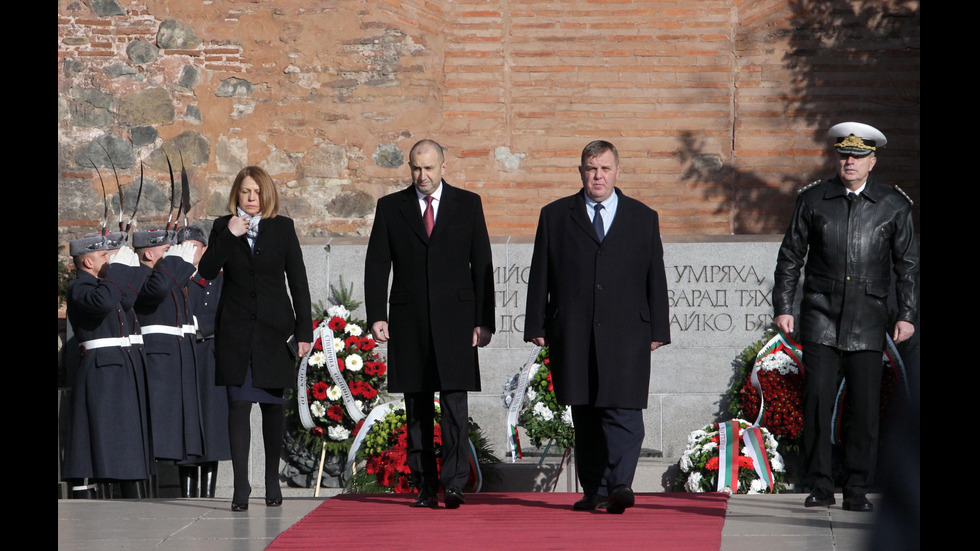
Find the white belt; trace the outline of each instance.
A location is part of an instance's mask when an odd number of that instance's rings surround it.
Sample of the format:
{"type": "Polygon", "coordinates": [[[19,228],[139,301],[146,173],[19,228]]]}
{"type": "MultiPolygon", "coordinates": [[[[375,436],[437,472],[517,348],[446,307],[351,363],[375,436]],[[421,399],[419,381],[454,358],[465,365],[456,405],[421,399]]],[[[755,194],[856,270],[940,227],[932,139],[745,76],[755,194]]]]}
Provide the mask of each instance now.
{"type": "Polygon", "coordinates": [[[130,334],[129,339],[131,344],[138,344],[142,345],[143,343],[142,335],[140,334],[130,334]]]}
{"type": "Polygon", "coordinates": [[[129,347],[131,343],[130,337],[117,337],[115,338],[102,338],[89,340],[80,343],[80,347],[86,350],[89,350],[108,347],[129,347]]]}
{"type": "Polygon", "coordinates": [[[183,336],[185,332],[183,327],[163,325],[149,325],[141,327],[141,335],[158,334],[166,334],[176,336],[183,336]]]}

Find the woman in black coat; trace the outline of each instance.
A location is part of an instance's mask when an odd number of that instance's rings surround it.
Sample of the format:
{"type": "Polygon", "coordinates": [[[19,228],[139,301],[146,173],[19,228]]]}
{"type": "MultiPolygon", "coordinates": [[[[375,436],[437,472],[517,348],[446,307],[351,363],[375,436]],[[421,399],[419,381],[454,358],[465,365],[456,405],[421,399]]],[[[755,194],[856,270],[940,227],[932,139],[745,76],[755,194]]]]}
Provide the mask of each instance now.
{"type": "Polygon", "coordinates": [[[301,357],[309,350],[313,337],[310,293],[300,245],[291,219],[277,215],[279,204],[278,195],[272,179],[261,167],[249,166],[239,172],[232,187],[228,203],[230,214],[215,220],[209,239],[209,246],[200,261],[199,272],[205,279],[214,279],[222,269],[224,282],[215,323],[215,384],[228,387],[229,411],[229,430],[234,476],[233,511],[246,510],[251,489],[248,479],[248,461],[251,403],[258,402],[261,408],[265,454],[266,505],[279,506],[282,500],[278,469],[284,429],[283,396],[285,387],[295,384],[295,360],[286,341],[294,337],[301,357]]]}

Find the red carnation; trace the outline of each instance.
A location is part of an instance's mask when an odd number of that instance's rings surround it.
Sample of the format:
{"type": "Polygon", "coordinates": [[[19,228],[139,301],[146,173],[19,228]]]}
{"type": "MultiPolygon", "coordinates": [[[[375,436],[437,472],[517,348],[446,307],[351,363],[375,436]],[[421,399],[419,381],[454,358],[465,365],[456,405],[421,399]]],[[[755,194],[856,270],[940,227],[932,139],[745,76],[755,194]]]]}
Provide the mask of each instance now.
{"type": "Polygon", "coordinates": [[[337,359],[338,369],[339,371],[343,371],[345,370],[345,366],[344,362],[342,358],[338,357],[337,359]]]}
{"type": "Polygon", "coordinates": [[[316,436],[318,437],[322,437],[324,433],[323,429],[318,426],[313,428],[311,432],[316,436]]]}
{"type": "Polygon", "coordinates": [[[719,466],[719,458],[716,456],[709,459],[706,463],[705,468],[709,470],[718,470],[719,466]]]}

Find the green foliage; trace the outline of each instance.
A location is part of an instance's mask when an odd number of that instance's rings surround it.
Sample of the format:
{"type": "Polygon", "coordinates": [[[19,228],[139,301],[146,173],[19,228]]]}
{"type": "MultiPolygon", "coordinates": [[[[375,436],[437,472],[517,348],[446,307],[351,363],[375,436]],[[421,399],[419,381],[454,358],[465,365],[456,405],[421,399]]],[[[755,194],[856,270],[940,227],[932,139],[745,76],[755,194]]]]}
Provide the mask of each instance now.
{"type": "Polygon", "coordinates": [[[519,424],[524,427],[532,444],[540,448],[542,443],[553,439],[556,446],[562,449],[568,449],[574,447],[575,431],[569,419],[570,413],[566,412],[567,408],[558,403],[551,380],[550,361],[547,347],[542,347],[536,361],[540,366],[528,382],[528,390],[533,392],[534,398],[526,401],[519,416],[519,424]]]}

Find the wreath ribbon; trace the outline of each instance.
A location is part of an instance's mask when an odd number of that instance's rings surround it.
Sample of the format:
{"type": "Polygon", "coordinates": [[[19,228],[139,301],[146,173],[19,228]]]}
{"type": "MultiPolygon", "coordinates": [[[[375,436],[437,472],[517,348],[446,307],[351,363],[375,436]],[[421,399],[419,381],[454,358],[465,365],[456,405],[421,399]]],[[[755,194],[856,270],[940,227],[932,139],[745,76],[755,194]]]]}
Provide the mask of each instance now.
{"type": "Polygon", "coordinates": [[[341,390],[344,405],[349,415],[355,423],[360,421],[365,418],[365,415],[357,405],[347,382],[340,371],[337,356],[333,344],[334,334],[327,324],[321,323],[320,329],[322,346],[326,355],[326,365],[328,373],[335,384],[341,390]]]}
{"type": "Polygon", "coordinates": [[[775,479],[765,445],[765,440],[760,427],[756,425],[744,429],[742,439],[745,445],[745,449],[746,455],[752,459],[755,470],[761,482],[772,492],[775,483],[775,479]]]}
{"type": "MultiPolygon", "coordinates": [[[[905,392],[905,396],[909,396],[909,389],[906,370],[896,346],[889,334],[886,331],[886,345],[882,355],[882,361],[887,363],[898,381],[900,381],[905,392]]],[[[831,444],[836,445],[843,445],[843,410],[846,393],[846,378],[842,378],[836,397],[832,418],[831,444]]]]}
{"type": "Polygon", "coordinates": [[[750,382],[757,391],[760,398],[760,402],[758,414],[752,426],[759,426],[763,418],[765,403],[762,386],[758,376],[763,360],[768,356],[781,351],[789,355],[796,365],[799,370],[801,375],[805,374],[803,365],[801,360],[802,356],[802,351],[800,345],[780,330],[777,330],[777,334],[773,336],[759,352],[754,363],[753,369],[750,375],[750,382]]]}
{"type": "Polygon", "coordinates": [[[542,347],[535,345],[519,374],[517,387],[508,412],[507,421],[507,425],[508,443],[511,449],[512,462],[516,462],[518,458],[523,458],[522,455],[517,427],[520,414],[526,395],[526,390],[528,382],[533,375],[531,369],[535,362],[542,347]]]}
{"type": "Polygon", "coordinates": [[[739,427],[737,421],[732,420],[714,424],[719,430],[719,469],[717,483],[717,491],[723,491],[727,488],[733,493],[737,493],[738,473],[739,440],[738,435],[739,427]]]}
{"type": "MultiPolygon", "coordinates": [[[[309,359],[314,347],[311,346],[310,350],[303,356],[299,368],[297,378],[297,391],[298,409],[301,425],[306,429],[313,429],[316,425],[311,415],[307,392],[307,372],[309,359]]],[[[319,326],[314,332],[314,343],[316,342],[319,331],[319,326]]]]}

